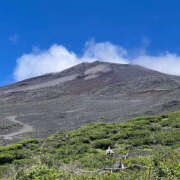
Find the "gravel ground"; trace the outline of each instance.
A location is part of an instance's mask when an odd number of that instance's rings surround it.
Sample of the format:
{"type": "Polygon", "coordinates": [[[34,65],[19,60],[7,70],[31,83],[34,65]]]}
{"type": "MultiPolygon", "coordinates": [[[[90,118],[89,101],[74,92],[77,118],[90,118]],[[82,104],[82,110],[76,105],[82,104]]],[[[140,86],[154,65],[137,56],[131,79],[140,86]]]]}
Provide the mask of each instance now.
{"type": "Polygon", "coordinates": [[[117,122],[126,121],[133,117],[144,115],[152,115],[176,110],[180,109],[180,77],[166,75],[137,66],[129,65],[119,65],[107,63],[94,62],[96,63],[82,64],[74,67],[60,73],[50,74],[32,79],[26,80],[15,84],[0,88],[0,123],[1,123],[10,116],[16,116],[17,121],[28,125],[33,128],[32,132],[17,134],[14,135],[13,140],[30,137],[46,137],[51,134],[58,131],[77,128],[84,124],[103,121],[104,122],[117,122]],[[92,77],[88,79],[88,74],[92,77]],[[64,82],[61,80],[67,80],[64,82]]]}

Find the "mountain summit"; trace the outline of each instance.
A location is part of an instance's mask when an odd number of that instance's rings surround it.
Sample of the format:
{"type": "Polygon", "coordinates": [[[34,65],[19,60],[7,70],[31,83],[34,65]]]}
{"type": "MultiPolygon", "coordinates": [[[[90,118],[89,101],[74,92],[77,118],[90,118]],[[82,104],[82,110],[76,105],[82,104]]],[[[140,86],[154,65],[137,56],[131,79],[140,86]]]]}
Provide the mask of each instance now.
{"type": "Polygon", "coordinates": [[[103,62],[96,61],[92,63],[82,63],[73,67],[58,73],[52,73],[37,77],[29,79],[7,86],[0,88],[0,93],[1,91],[10,92],[15,92],[33,90],[54,87],[58,87],[63,90],[65,85],[70,84],[71,87],[68,87],[65,92],[78,93],[74,91],[78,89],[80,94],[83,92],[90,91],[94,89],[98,90],[108,85],[118,85],[123,87],[117,92],[122,92],[123,89],[127,91],[132,91],[139,90],[139,91],[156,88],[160,88],[160,89],[164,88],[177,87],[179,83],[180,78],[163,74],[140,66],[127,64],[118,64],[103,62]],[[132,85],[132,87],[129,86],[132,85]]]}
{"type": "MultiPolygon", "coordinates": [[[[97,61],[92,63],[83,63],[58,73],[52,73],[29,79],[6,86],[0,88],[0,118],[3,123],[6,119],[10,128],[3,134],[7,134],[11,131],[21,129],[23,124],[31,126],[31,132],[26,132],[27,136],[45,136],[59,130],[70,129],[76,128],[83,124],[90,123],[96,121],[114,122],[119,121],[125,121],[138,115],[148,115],[176,110],[180,107],[180,101],[178,100],[180,96],[180,77],[168,75],[145,68],[140,66],[127,64],[117,64],[97,61]],[[12,123],[9,117],[13,117],[16,117],[16,124],[11,127],[12,123]]],[[[12,138],[23,138],[25,135],[19,134],[12,138]]]]}

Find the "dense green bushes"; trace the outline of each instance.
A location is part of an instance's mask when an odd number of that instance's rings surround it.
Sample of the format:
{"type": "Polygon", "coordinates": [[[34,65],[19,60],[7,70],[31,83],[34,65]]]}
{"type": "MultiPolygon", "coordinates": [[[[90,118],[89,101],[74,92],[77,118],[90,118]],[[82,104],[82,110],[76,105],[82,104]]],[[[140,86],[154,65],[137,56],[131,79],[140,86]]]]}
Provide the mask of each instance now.
{"type": "Polygon", "coordinates": [[[38,145],[40,142],[40,140],[36,139],[27,139],[22,141],[21,141],[18,143],[0,147],[0,165],[6,164],[8,163],[12,163],[13,161],[23,159],[30,158],[32,154],[32,152],[39,151],[39,147],[38,145]]]}
{"type": "Polygon", "coordinates": [[[144,180],[149,178],[150,180],[161,179],[171,179],[175,180],[179,178],[180,165],[178,164],[180,160],[179,149],[180,151],[180,131],[179,127],[180,121],[180,112],[176,112],[163,115],[135,118],[127,122],[119,123],[94,123],[83,126],[76,130],[57,133],[45,140],[33,139],[24,140],[16,144],[0,147],[0,172],[4,172],[4,166],[14,168],[16,172],[16,179],[67,179],[77,180],[90,179],[114,180],[117,179],[133,179],[144,180]],[[127,160],[123,160],[123,162],[128,169],[124,172],[112,173],[111,175],[108,170],[103,176],[98,174],[101,169],[112,167],[114,163],[120,160],[129,151],[130,156],[127,160]],[[109,147],[108,146],[112,147],[115,153],[114,157],[108,157],[105,150],[109,147]],[[87,173],[90,171],[94,173],[87,173]]]}
{"type": "Polygon", "coordinates": [[[58,179],[77,180],[120,180],[118,179],[127,180],[132,180],[130,179],[137,180],[168,180],[166,179],[174,180],[178,180],[180,176],[180,163],[179,165],[180,156],[177,152],[170,150],[163,150],[159,151],[155,151],[153,156],[147,156],[133,157],[128,159],[124,162],[128,168],[126,170],[114,173],[110,173],[110,171],[106,171],[99,169],[101,162],[108,166],[112,163],[112,159],[108,159],[108,161],[106,157],[102,162],[103,157],[98,156],[98,164],[95,164],[95,158],[90,155],[84,155],[84,156],[80,163],[87,164],[87,166],[92,163],[95,169],[94,171],[89,171],[73,167],[73,165],[66,167],[66,170],[62,168],[53,167],[49,167],[44,164],[40,164],[24,170],[22,169],[18,170],[15,177],[16,180],[30,180],[30,179],[34,180],[39,179],[54,180],[58,179]]]}
{"type": "Polygon", "coordinates": [[[32,179],[41,180],[56,180],[59,176],[60,178],[60,173],[59,173],[53,168],[48,168],[47,166],[43,165],[39,165],[34,167],[29,170],[25,170],[25,171],[22,169],[18,171],[15,177],[15,180],[34,180],[32,179]]]}
{"type": "Polygon", "coordinates": [[[105,149],[103,150],[107,149],[109,146],[113,146],[114,144],[115,143],[111,140],[107,139],[102,139],[94,141],[92,145],[93,145],[94,149],[95,148],[105,149]]]}

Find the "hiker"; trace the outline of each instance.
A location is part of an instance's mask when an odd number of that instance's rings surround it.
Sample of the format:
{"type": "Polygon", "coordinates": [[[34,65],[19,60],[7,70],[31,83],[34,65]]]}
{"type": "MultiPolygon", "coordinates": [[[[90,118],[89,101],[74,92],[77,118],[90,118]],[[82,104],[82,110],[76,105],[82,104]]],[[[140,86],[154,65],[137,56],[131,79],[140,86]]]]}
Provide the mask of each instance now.
{"type": "Polygon", "coordinates": [[[106,151],[106,154],[112,156],[114,153],[111,148],[110,145],[106,151]]]}
{"type": "Polygon", "coordinates": [[[113,172],[121,171],[119,170],[122,169],[122,170],[126,168],[125,167],[121,160],[120,161],[115,163],[114,165],[113,163],[113,172]]]}
{"type": "Polygon", "coordinates": [[[122,159],[123,157],[125,161],[129,156],[129,153],[127,153],[127,154],[122,156],[122,159]]]}

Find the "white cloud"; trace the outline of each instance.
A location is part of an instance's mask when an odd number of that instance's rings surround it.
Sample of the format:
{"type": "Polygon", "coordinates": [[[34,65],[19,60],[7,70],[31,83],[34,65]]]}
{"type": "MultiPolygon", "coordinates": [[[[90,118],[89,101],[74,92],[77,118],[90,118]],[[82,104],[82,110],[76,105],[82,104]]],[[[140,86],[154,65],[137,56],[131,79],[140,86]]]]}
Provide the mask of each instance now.
{"type": "Polygon", "coordinates": [[[173,54],[166,52],[168,53],[162,54],[164,55],[154,56],[150,56],[146,55],[140,56],[133,60],[132,62],[139,65],[155,70],[163,73],[175,75],[180,75],[180,56],[176,55],[177,54],[173,54]]]}
{"type": "Polygon", "coordinates": [[[100,43],[96,43],[93,41],[87,42],[84,52],[81,56],[76,55],[75,53],[68,50],[63,46],[61,45],[52,45],[48,50],[44,51],[37,50],[37,48],[31,52],[32,53],[22,55],[21,57],[17,59],[17,64],[16,68],[14,72],[14,77],[16,81],[19,81],[28,78],[41,75],[48,73],[54,72],[58,72],[82,62],[91,62],[97,60],[107,61],[119,63],[127,63],[125,59],[122,57],[127,54],[126,50],[119,46],[116,46],[108,42],[100,43]]]}
{"type": "Polygon", "coordinates": [[[33,51],[33,52],[29,54],[25,54],[18,59],[17,62],[17,66],[14,73],[15,80],[17,81],[36,76],[52,72],[57,72],[63,70],[79,63],[80,62],[77,57],[75,53],[69,51],[64,47],[60,45],[53,45],[46,51],[33,51]]]}
{"type": "Polygon", "coordinates": [[[55,44],[51,46],[48,50],[42,51],[35,47],[31,53],[22,55],[21,57],[17,59],[17,64],[16,68],[14,72],[14,80],[19,81],[28,78],[41,75],[48,73],[54,72],[58,72],[82,62],[91,62],[96,60],[103,61],[125,64],[129,63],[136,64],[165,73],[169,74],[180,75],[180,56],[176,55],[177,54],[166,53],[162,55],[156,56],[152,56],[145,54],[147,52],[143,50],[144,54],[140,53],[135,58],[131,59],[127,58],[130,57],[130,53],[124,48],[120,46],[113,44],[109,42],[105,42],[97,43],[93,41],[90,41],[86,43],[83,54],[78,56],[75,52],[70,51],[63,46],[55,44]]]}
{"type": "Polygon", "coordinates": [[[95,43],[94,41],[90,41],[86,43],[85,53],[84,51],[83,59],[91,61],[94,60],[105,61],[112,62],[116,63],[127,64],[128,62],[125,57],[127,56],[127,52],[124,48],[120,46],[114,45],[109,42],[95,43]]]}

